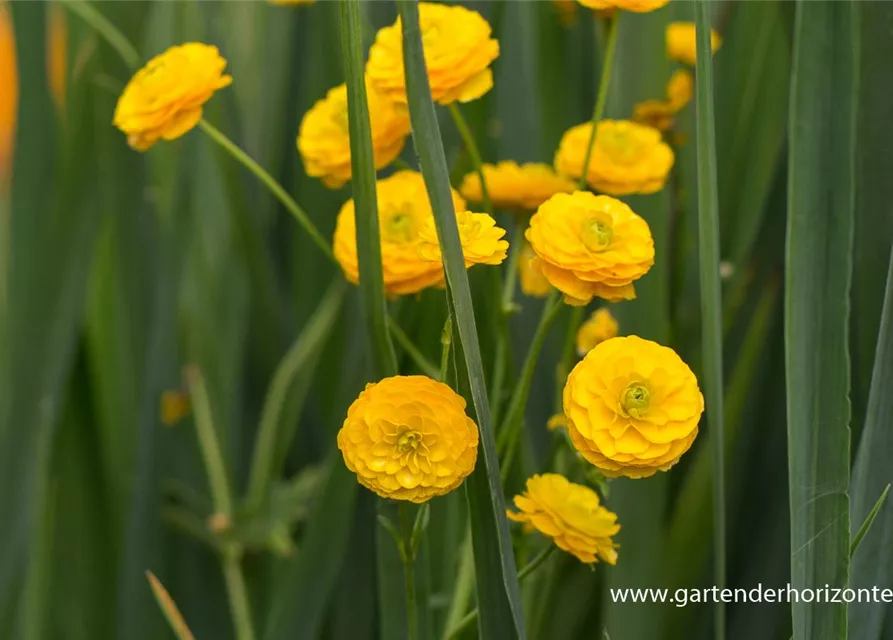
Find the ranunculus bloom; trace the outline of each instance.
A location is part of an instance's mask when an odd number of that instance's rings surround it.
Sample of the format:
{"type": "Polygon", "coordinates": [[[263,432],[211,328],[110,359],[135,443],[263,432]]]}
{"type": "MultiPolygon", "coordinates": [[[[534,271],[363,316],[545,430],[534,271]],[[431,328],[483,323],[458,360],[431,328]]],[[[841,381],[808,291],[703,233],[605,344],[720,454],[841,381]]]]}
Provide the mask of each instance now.
{"type": "Polygon", "coordinates": [[[695,376],[690,369],[672,349],[635,336],[613,338],[598,344],[571,372],[564,388],[563,403],[570,437],[578,452],[607,476],[647,477],[672,467],[690,447],[698,432],[698,424],[704,408],[704,401],[695,376]]]}
{"type": "MultiPolygon", "coordinates": [[[[352,174],[348,119],[346,86],[342,84],[328,91],[326,97],[318,101],[303,117],[297,140],[297,146],[302,158],[307,175],[320,178],[325,185],[337,189],[350,179],[352,174]]],[[[367,81],[367,95],[375,168],[380,169],[390,164],[400,154],[410,127],[408,112],[405,105],[398,105],[381,94],[367,81]]]]}
{"type": "Polygon", "coordinates": [[[356,474],[360,483],[384,498],[422,503],[456,489],[472,471],[476,461],[479,436],[477,426],[465,412],[466,402],[448,386],[424,376],[394,376],[368,385],[350,407],[336,440],[347,467],[356,474]]]}
{"type": "Polygon", "coordinates": [[[619,326],[617,321],[608,309],[600,308],[593,313],[588,320],[579,327],[576,336],[576,347],[578,355],[583,356],[603,341],[616,337],[618,333],[619,326]]]}
{"type": "MultiPolygon", "coordinates": [[[[500,208],[533,211],[554,194],[559,193],[569,193],[575,190],[576,186],[573,182],[565,177],[557,175],[549,165],[538,163],[527,163],[520,165],[513,161],[502,161],[495,165],[485,163],[482,168],[490,200],[495,207],[500,208]]],[[[479,203],[483,202],[483,198],[479,176],[475,171],[464,177],[459,189],[460,193],[469,201],[479,203]]]]}
{"type": "Polygon", "coordinates": [[[11,164],[15,134],[18,97],[18,81],[16,59],[15,43],[9,10],[4,3],[0,3],[0,188],[1,190],[11,164]]]}
{"type": "MultiPolygon", "coordinates": [[[[435,229],[433,213],[421,173],[413,171],[401,171],[388,178],[379,180],[376,187],[378,206],[383,275],[386,294],[392,296],[416,293],[428,287],[444,285],[444,271],[435,229]]],[[[474,264],[499,264],[505,257],[508,243],[501,239],[506,232],[495,225],[495,221],[487,214],[466,212],[464,201],[457,192],[452,191],[454,208],[457,212],[457,223],[467,266],[474,264]]],[[[352,198],[342,208],[338,216],[334,238],[334,253],[347,279],[356,284],[360,279],[356,243],[355,207],[352,198]]]]}
{"type": "Polygon", "coordinates": [[[507,516],[512,520],[524,523],[528,529],[534,529],[553,540],[558,547],[574,555],[582,562],[590,564],[603,561],[614,566],[617,559],[616,547],[611,538],[620,531],[616,515],[601,505],[598,493],[586,486],[573,483],[558,474],[548,473],[534,476],[527,480],[525,492],[514,497],[514,502],[519,511],[507,510],[507,516]]]}
{"type": "MultiPolygon", "coordinates": [[[[499,55],[499,42],[491,37],[491,27],[479,13],[457,5],[446,5],[422,2],[418,6],[424,53],[432,96],[437,103],[444,105],[456,102],[466,102],[479,98],[493,87],[493,77],[490,65],[499,55]]],[[[379,90],[397,102],[407,103],[402,44],[402,26],[399,18],[394,24],[380,30],[370,50],[366,73],[379,90]]]]}
{"type": "Polygon", "coordinates": [[[621,9],[627,11],[641,13],[654,11],[668,4],[670,0],[578,0],[580,4],[591,9],[598,10],[606,10],[621,9]]]}
{"type": "Polygon", "coordinates": [[[531,220],[525,235],[539,260],[538,265],[549,282],[564,294],[566,303],[583,306],[595,296],[614,301],[635,298],[633,282],[646,273],[654,263],[654,245],[648,224],[624,203],[612,197],[579,191],[572,194],[557,194],[541,206],[531,220]]]}
{"type": "MultiPolygon", "coordinates": [[[[663,141],[659,129],[629,121],[604,120],[599,122],[587,173],[587,183],[593,188],[610,195],[651,194],[662,189],[674,162],[674,155],[670,147],[663,141]]],[[[562,137],[554,162],[557,172],[577,179],[581,175],[592,128],[591,122],[572,127],[562,137]]]]}
{"type": "Polygon", "coordinates": [[[683,70],[678,70],[671,76],[666,89],[667,96],[665,100],[647,100],[635,105],[634,109],[633,120],[638,123],[651,126],[662,131],[667,131],[675,125],[675,115],[689,103],[693,95],[693,78],[690,72],[683,70]]]}
{"type": "Polygon", "coordinates": [[[201,119],[203,106],[216,91],[231,84],[232,77],[223,73],[227,61],[219,54],[217,47],[200,43],[188,43],[172,47],[154,58],[134,75],[119,98],[114,116],[114,124],[128,136],[128,144],[135,149],[145,152],[161,139],[173,140],[190,131],[201,119]]]}
{"type": "Polygon", "coordinates": [[[543,273],[539,265],[539,259],[531,247],[529,243],[525,241],[521,250],[521,254],[518,260],[518,264],[520,288],[525,295],[536,297],[544,297],[552,291],[552,286],[543,273]]]}
{"type": "MultiPolygon", "coordinates": [[[[670,59],[692,66],[696,65],[696,28],[693,22],[671,22],[665,30],[667,54],[670,59]]],[[[723,39],[711,28],[711,49],[714,54],[721,45],[723,39]]]]}

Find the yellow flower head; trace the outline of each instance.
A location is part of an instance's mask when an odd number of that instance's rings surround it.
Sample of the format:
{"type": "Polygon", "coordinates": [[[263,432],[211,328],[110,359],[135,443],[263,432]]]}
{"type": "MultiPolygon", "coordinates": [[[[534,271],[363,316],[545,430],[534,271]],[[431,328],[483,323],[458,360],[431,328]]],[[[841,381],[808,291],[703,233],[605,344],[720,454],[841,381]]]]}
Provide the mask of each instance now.
{"type": "Polygon", "coordinates": [[[520,288],[525,295],[536,297],[546,297],[552,290],[552,286],[543,273],[539,265],[539,259],[528,242],[525,241],[521,249],[521,254],[518,260],[518,267],[520,279],[520,288]]]}
{"type": "MultiPolygon", "coordinates": [[[[567,178],[557,175],[549,165],[537,163],[528,163],[520,165],[513,161],[503,161],[495,165],[489,164],[483,165],[484,178],[492,204],[499,208],[533,211],[549,198],[556,193],[569,193],[575,190],[575,184],[567,178]]],[[[459,189],[461,194],[470,202],[483,202],[480,180],[477,172],[472,172],[464,177],[459,189]]]]}
{"type": "Polygon", "coordinates": [[[466,401],[448,386],[424,376],[395,376],[368,385],[350,407],[336,440],[347,467],[356,474],[359,482],[382,497],[421,503],[456,489],[472,471],[476,461],[479,435],[475,422],[465,414],[466,401]]]}
{"type": "MultiPolygon", "coordinates": [[[[693,22],[671,22],[665,30],[667,54],[670,59],[692,66],[696,65],[696,28],[693,22]]],[[[711,49],[714,54],[721,45],[723,39],[711,28],[711,49]]]]}
{"type": "Polygon", "coordinates": [[[10,13],[5,3],[0,3],[0,188],[1,190],[11,163],[16,126],[18,98],[18,82],[15,43],[10,13]]]}
{"type": "Polygon", "coordinates": [[[270,4],[284,6],[297,6],[313,4],[317,0],[268,0],[270,4]]]}
{"type": "Polygon", "coordinates": [[[145,152],[160,139],[173,140],[190,131],[202,118],[202,107],[211,97],[215,91],[231,84],[232,77],[223,73],[226,63],[216,47],[199,43],[188,43],[172,47],[154,58],[131,79],[118,101],[114,116],[114,124],[128,136],[128,144],[135,149],[145,152]]]}
{"type": "MultiPolygon", "coordinates": [[[[390,177],[378,181],[376,185],[384,283],[387,294],[392,296],[416,293],[430,286],[444,286],[444,274],[434,223],[433,213],[421,173],[413,171],[400,171],[390,177]]],[[[452,196],[467,266],[480,263],[497,264],[503,260],[508,246],[501,238],[504,233],[489,216],[465,211],[465,201],[453,189],[452,196]]],[[[350,199],[342,208],[338,216],[334,238],[334,253],[347,279],[356,284],[359,280],[354,202],[350,199]]]]}
{"type": "MultiPolygon", "coordinates": [[[[458,101],[466,102],[479,98],[492,88],[493,78],[489,65],[499,56],[499,42],[491,38],[491,27],[478,13],[463,7],[421,2],[418,7],[423,46],[432,96],[437,103],[444,105],[458,101]]],[[[370,50],[366,72],[378,89],[395,100],[405,104],[407,100],[402,45],[402,26],[399,18],[394,24],[380,30],[370,50]]]]}
{"type": "Polygon", "coordinates": [[[579,191],[572,194],[558,194],[542,205],[531,219],[526,237],[538,258],[538,266],[551,284],[565,295],[565,301],[573,305],[587,304],[594,296],[611,301],[635,298],[633,282],[647,272],[654,263],[654,244],[648,224],[624,203],[612,197],[579,191]]]}
{"type": "MultiPolygon", "coordinates": [[[[325,185],[331,188],[338,188],[351,178],[351,160],[348,121],[346,85],[342,84],[332,89],[305,114],[301,122],[297,143],[307,175],[321,179],[325,185]]],[[[410,121],[405,105],[398,105],[383,96],[367,80],[367,94],[375,168],[380,169],[390,164],[399,154],[403,148],[406,136],[410,131],[410,121]]]]}
{"type": "MultiPolygon", "coordinates": [[[[599,122],[589,164],[587,179],[588,184],[599,191],[612,195],[647,194],[654,193],[663,188],[670,170],[674,163],[674,154],[668,145],[662,141],[659,129],[629,121],[604,120],[599,122]]],[[[592,129],[591,123],[585,123],[571,128],[562,137],[554,162],[557,172],[574,178],[580,178],[592,129]]]]}
{"type": "Polygon", "coordinates": [[[570,27],[576,21],[578,4],[575,0],[552,0],[553,7],[557,10],[561,23],[566,27],[570,27]]]}
{"type": "Polygon", "coordinates": [[[697,435],[704,402],[694,374],[673,350],[636,336],[613,338],[599,344],[571,371],[563,391],[563,403],[570,437],[578,452],[607,476],[647,477],[672,467],[689,448],[697,435]]]}
{"type": "Polygon", "coordinates": [[[591,9],[598,10],[606,10],[621,9],[627,11],[641,13],[650,12],[658,9],[668,4],[669,0],[578,0],[580,4],[591,9]]]}
{"type": "Polygon", "coordinates": [[[533,476],[527,480],[525,493],[514,497],[514,502],[519,512],[507,510],[507,516],[512,520],[524,523],[527,528],[536,530],[552,539],[558,547],[574,555],[582,562],[590,564],[600,560],[615,565],[617,558],[616,546],[611,539],[620,531],[616,515],[601,505],[598,494],[588,487],[570,482],[562,475],[549,473],[533,476]]]}
{"type": "Polygon", "coordinates": [[[676,114],[689,103],[693,95],[693,78],[690,72],[683,70],[677,70],[671,77],[666,90],[668,97],[664,100],[647,100],[635,105],[633,117],[634,122],[653,127],[662,131],[666,131],[674,127],[676,114]]]}
{"type": "Polygon", "coordinates": [[[583,356],[600,343],[617,336],[619,326],[617,321],[608,309],[600,308],[593,313],[588,320],[581,325],[576,334],[576,347],[578,355],[583,356]]]}

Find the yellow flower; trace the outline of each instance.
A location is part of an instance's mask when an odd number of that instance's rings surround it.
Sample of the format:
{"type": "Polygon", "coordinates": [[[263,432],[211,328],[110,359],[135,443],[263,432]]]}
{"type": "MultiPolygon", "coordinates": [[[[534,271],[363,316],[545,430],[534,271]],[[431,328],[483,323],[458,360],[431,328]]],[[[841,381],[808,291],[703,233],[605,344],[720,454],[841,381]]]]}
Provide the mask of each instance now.
{"type": "MultiPolygon", "coordinates": [[[[575,190],[575,184],[567,178],[557,175],[549,165],[537,163],[528,163],[520,165],[513,161],[503,161],[495,165],[483,164],[484,178],[492,204],[499,208],[533,211],[549,198],[556,193],[569,193],[575,190]]],[[[465,176],[459,189],[461,194],[469,201],[481,203],[483,199],[479,176],[475,171],[465,176]]]]}
{"type": "Polygon", "coordinates": [[[615,565],[617,558],[616,546],[611,539],[620,531],[616,515],[601,505],[598,494],[588,487],[570,482],[565,477],[558,474],[547,473],[533,476],[526,481],[526,492],[513,498],[519,512],[507,510],[507,516],[512,520],[524,523],[528,529],[535,529],[553,540],[558,547],[574,555],[582,562],[590,564],[600,560],[615,565]]]}
{"type": "Polygon", "coordinates": [[[571,372],[564,388],[563,403],[570,437],[578,452],[607,476],[647,477],[672,467],[689,448],[697,435],[704,402],[694,374],[672,349],[635,336],[613,338],[597,345],[571,372]]]}
{"type": "Polygon", "coordinates": [[[475,422],[465,414],[466,401],[448,386],[424,376],[395,376],[368,385],[350,407],[336,439],[346,466],[356,474],[359,482],[382,497],[421,503],[456,489],[472,471],[476,461],[479,435],[475,422]]]}
{"type": "Polygon", "coordinates": [[[653,127],[662,131],[667,131],[675,125],[675,115],[690,102],[693,95],[693,79],[690,72],[683,70],[676,70],[667,85],[667,100],[647,100],[635,105],[633,117],[634,122],[653,127]]]}
{"type": "MultiPolygon", "coordinates": [[[[696,65],[696,28],[693,22],[672,22],[667,26],[665,31],[667,54],[670,59],[692,66],[696,65]]],[[[722,44],[722,38],[711,28],[711,49],[714,54],[722,44]]]]}
{"type": "Polygon", "coordinates": [[[173,140],[190,131],[201,119],[203,106],[216,91],[231,84],[232,77],[223,73],[226,63],[215,46],[198,43],[189,43],[172,47],[154,58],[131,79],[118,101],[113,123],[128,136],[128,144],[135,149],[145,152],[160,139],[173,140]]]}
{"type": "MultiPolygon", "coordinates": [[[[444,285],[444,273],[434,225],[433,213],[421,173],[413,171],[401,171],[376,183],[384,283],[386,293],[391,296],[416,293],[425,288],[444,285]]],[[[480,263],[497,264],[504,259],[508,244],[500,238],[505,234],[489,216],[465,211],[465,202],[457,192],[451,189],[462,244],[467,266],[480,263]]],[[[354,202],[350,199],[342,208],[338,216],[334,238],[334,253],[347,279],[356,284],[359,280],[354,202]]]]}
{"type": "MultiPolygon", "coordinates": [[[[351,160],[348,121],[346,85],[342,84],[332,89],[305,114],[301,122],[297,143],[307,175],[320,178],[327,187],[338,188],[351,178],[351,160]]],[[[406,136],[410,131],[410,122],[405,105],[398,105],[381,95],[367,80],[367,93],[375,168],[380,169],[390,164],[399,154],[403,148],[406,136]]]]}
{"type": "Polygon", "coordinates": [[[189,396],[181,390],[167,390],[162,393],[160,404],[160,416],[162,424],[166,426],[173,426],[179,422],[190,413],[191,408],[191,404],[189,396]]]}
{"type": "MultiPolygon", "coordinates": [[[[612,195],[647,194],[654,193],[663,188],[670,170],[674,163],[674,155],[669,146],[662,141],[660,131],[654,128],[629,121],[604,120],[599,122],[589,164],[587,179],[588,184],[599,191],[612,195]]],[[[592,128],[591,122],[571,127],[562,137],[554,162],[556,169],[559,173],[576,179],[580,177],[592,128]]]]}
{"type": "Polygon", "coordinates": [[[556,431],[563,428],[567,429],[567,420],[565,414],[555,414],[548,419],[546,427],[550,431],[556,431]]]}
{"type": "Polygon", "coordinates": [[[546,297],[552,290],[552,286],[543,273],[539,265],[539,260],[529,243],[525,241],[521,249],[521,254],[518,260],[518,267],[520,278],[520,285],[522,292],[526,295],[534,297],[546,297]]]}
{"type": "MultiPolygon", "coordinates": [[[[499,42],[491,38],[491,27],[478,13],[463,7],[421,2],[418,7],[423,46],[432,97],[439,104],[446,105],[457,101],[466,102],[479,98],[493,87],[493,77],[489,64],[499,56],[499,42]]],[[[399,18],[394,24],[380,30],[370,50],[366,71],[371,80],[381,91],[395,100],[405,104],[407,100],[402,45],[402,28],[399,18]]]]}
{"type": "Polygon", "coordinates": [[[284,6],[297,6],[313,4],[317,0],[268,0],[270,4],[284,6]]]}
{"type": "Polygon", "coordinates": [[[598,10],[607,10],[620,9],[632,12],[642,13],[654,11],[668,4],[669,0],[578,0],[580,4],[591,9],[598,10]]]}
{"type": "Polygon", "coordinates": [[[558,194],[542,205],[531,219],[526,236],[538,258],[538,266],[551,284],[565,295],[565,301],[573,305],[584,305],[595,296],[614,301],[635,298],[633,282],[646,273],[654,263],[654,244],[648,224],[624,203],[612,197],[579,191],[572,194],[558,194]]]}
{"type": "Polygon", "coordinates": [[[617,336],[619,327],[617,321],[608,309],[602,308],[595,311],[586,322],[581,325],[576,334],[576,347],[578,355],[583,356],[600,343],[617,336]]]}
{"type": "MultiPolygon", "coordinates": [[[[18,101],[18,80],[15,41],[11,16],[7,3],[0,0],[0,193],[2,193],[11,168],[16,129],[18,101]]],[[[65,12],[60,6],[53,4],[48,6],[48,19],[46,37],[47,76],[52,97],[60,110],[64,108],[68,57],[68,31],[65,12]]]]}
{"type": "Polygon", "coordinates": [[[576,21],[577,13],[577,2],[574,0],[552,0],[553,7],[557,10],[561,23],[566,27],[570,27],[576,21]]]}

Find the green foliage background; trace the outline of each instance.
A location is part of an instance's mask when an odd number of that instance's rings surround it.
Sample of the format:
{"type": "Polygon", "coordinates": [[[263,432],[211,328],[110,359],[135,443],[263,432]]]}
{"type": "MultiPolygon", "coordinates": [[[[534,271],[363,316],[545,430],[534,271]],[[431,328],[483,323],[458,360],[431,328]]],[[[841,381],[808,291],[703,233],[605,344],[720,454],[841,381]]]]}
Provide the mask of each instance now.
{"type": "MultiPolygon", "coordinates": [[[[172,429],[159,424],[161,392],[182,387],[181,369],[192,364],[203,372],[231,486],[241,496],[247,488],[256,430],[274,376],[281,396],[277,481],[262,513],[235,519],[259,638],[400,638],[387,621],[405,605],[376,573],[376,502],[343,467],[333,439],[349,404],[373,373],[360,298],[260,183],[198,131],[139,155],[110,124],[117,96],[131,73],[118,54],[83,21],[69,13],[68,93],[61,113],[51,102],[45,72],[46,2],[12,2],[21,88],[12,184],[0,200],[0,638],[153,640],[169,634],[143,575],[150,568],[165,584],[199,640],[233,637],[224,584],[205,520],[211,512],[208,487],[190,418],[172,429]],[[286,353],[291,374],[275,373],[286,353]]],[[[713,63],[720,257],[734,268],[722,284],[727,555],[729,587],[819,586],[848,578],[853,586],[893,587],[893,505],[886,503],[849,564],[848,544],[893,476],[890,383],[893,375],[893,214],[893,95],[888,72],[893,53],[893,3],[804,1],[710,1],[711,20],[725,40],[713,63]]],[[[293,8],[240,0],[229,2],[92,2],[147,58],[174,44],[196,40],[218,45],[235,82],[209,102],[204,115],[267,168],[306,210],[327,238],[351,186],[332,192],[304,174],[294,143],[301,116],[331,87],[345,80],[338,1],[293,8]]],[[[709,418],[694,446],[674,471],[645,481],[613,480],[606,503],[620,515],[620,562],[592,571],[564,553],[522,586],[529,638],[568,639],[686,639],[713,637],[713,605],[612,604],[606,590],[615,587],[704,587],[714,585],[709,418]]],[[[550,161],[563,130],[590,118],[603,49],[602,34],[588,9],[566,27],[552,2],[469,2],[491,22],[501,45],[492,92],[464,108],[486,160],[550,161]]],[[[698,244],[696,111],[693,104],[681,114],[673,184],[659,194],[627,199],[653,228],[658,262],[637,287],[639,299],[615,306],[623,334],[634,333],[674,347],[703,380],[698,244]]],[[[893,639],[888,605],[815,606],[791,606],[764,603],[727,606],[727,638],[803,638],[893,639]]],[[[693,3],[680,0],[653,14],[624,14],[606,116],[627,117],[636,101],[662,96],[671,71],[662,42],[667,21],[695,19],[693,3]]],[[[467,519],[464,495],[435,500],[418,570],[431,599],[423,611],[423,638],[441,637],[457,579],[467,519]]],[[[569,312],[563,312],[545,345],[526,412],[522,462],[506,479],[506,497],[544,466],[553,441],[544,424],[554,411],[555,372],[569,312]]],[[[390,303],[390,314],[432,362],[439,362],[446,306],[441,291],[390,303]]],[[[485,370],[492,368],[495,340],[488,328],[497,309],[483,267],[469,272],[485,370]]],[[[520,311],[511,318],[511,352],[516,367],[523,361],[543,303],[519,297],[520,311]]],[[[454,182],[472,167],[446,110],[438,109],[447,162],[454,182]]],[[[375,29],[395,20],[393,2],[361,3],[367,48],[375,29]]],[[[519,566],[539,548],[518,534],[519,566]]],[[[416,372],[415,363],[397,346],[399,371],[416,372]]],[[[402,157],[417,167],[411,143],[402,157]]]]}

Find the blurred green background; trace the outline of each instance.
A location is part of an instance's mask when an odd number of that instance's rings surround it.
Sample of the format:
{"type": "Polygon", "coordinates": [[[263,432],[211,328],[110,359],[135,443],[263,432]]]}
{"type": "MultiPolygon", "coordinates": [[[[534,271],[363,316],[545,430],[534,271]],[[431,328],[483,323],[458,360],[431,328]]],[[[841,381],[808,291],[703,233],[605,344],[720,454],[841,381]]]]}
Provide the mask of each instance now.
{"type": "MultiPolygon", "coordinates": [[[[232,638],[224,586],[204,519],[209,515],[208,490],[190,416],[171,428],[160,424],[161,394],[183,388],[182,369],[193,364],[203,372],[233,488],[244,491],[261,407],[280,360],[293,345],[298,369],[284,380],[282,479],[272,508],[237,531],[249,549],[245,568],[260,638],[375,639],[377,631],[373,496],[346,476],[333,440],[348,405],[371,376],[358,296],[261,185],[197,131],[140,155],[111,124],[116,99],[131,72],[104,40],[60,4],[7,1],[15,33],[20,96],[11,171],[0,184],[0,638],[150,640],[169,636],[143,574],[150,568],[166,585],[199,640],[232,638]],[[55,99],[47,75],[52,15],[65,26],[64,97],[55,99]]],[[[785,232],[789,197],[790,105],[795,3],[755,0],[711,2],[714,25],[725,40],[714,61],[721,255],[729,263],[723,284],[729,587],[784,586],[790,578],[785,375],[784,296],[785,232]]],[[[174,44],[198,40],[219,46],[235,82],[207,105],[205,115],[280,180],[328,238],[351,186],[333,192],[305,175],[294,143],[301,117],[329,88],[344,81],[337,2],[290,7],[239,1],[91,3],[148,58],[174,44]]],[[[711,638],[711,605],[613,604],[605,587],[692,587],[712,585],[710,463],[704,435],[673,471],[644,481],[613,480],[607,502],[621,522],[619,564],[594,571],[562,553],[549,573],[525,584],[532,639],[599,639],[603,626],[614,640],[711,638]]],[[[501,44],[492,92],[465,108],[486,160],[550,161],[563,131],[591,117],[603,44],[593,13],[573,3],[482,1],[466,3],[489,19],[501,44]]],[[[845,44],[857,59],[853,264],[849,312],[853,457],[866,416],[893,232],[893,84],[893,2],[867,1],[845,44]]],[[[674,177],[661,194],[627,198],[653,229],[658,262],[637,286],[638,300],[613,306],[622,334],[634,333],[673,346],[700,376],[700,307],[698,291],[695,112],[692,104],[679,117],[674,177]]],[[[636,101],[661,97],[672,69],[664,50],[664,27],[670,20],[693,20],[692,4],[680,0],[653,14],[624,14],[606,116],[628,118],[636,101]]],[[[433,636],[439,637],[456,577],[459,546],[464,535],[464,501],[459,493],[434,501],[427,551],[433,636]]],[[[523,472],[508,478],[505,495],[512,496],[530,473],[542,471],[554,436],[544,427],[554,405],[555,372],[568,312],[563,312],[539,365],[526,417],[523,472]]],[[[445,306],[441,291],[392,302],[392,315],[432,361],[438,361],[445,306]]],[[[783,604],[735,604],[728,608],[729,639],[791,638],[790,608],[783,604]]],[[[889,503],[851,569],[854,580],[870,567],[891,587],[889,503]]],[[[543,303],[519,296],[521,311],[512,318],[512,353],[520,366],[543,303]]],[[[445,111],[440,118],[454,185],[472,166],[445,111]]],[[[893,638],[893,618],[884,605],[872,605],[872,629],[850,634],[855,639],[893,638]]],[[[392,2],[364,3],[370,38],[397,15],[392,2]]],[[[487,289],[479,269],[470,272],[481,327],[486,327],[487,289]]],[[[822,34],[801,40],[798,53],[806,59],[825,44],[822,34]]],[[[872,444],[891,463],[889,423],[872,444]]],[[[820,190],[841,177],[830,163],[814,184],[820,190]]],[[[486,366],[492,359],[492,336],[480,329],[486,366]]],[[[415,372],[412,360],[399,352],[402,372],[415,372]]],[[[411,143],[402,157],[416,167],[411,143]]]]}

